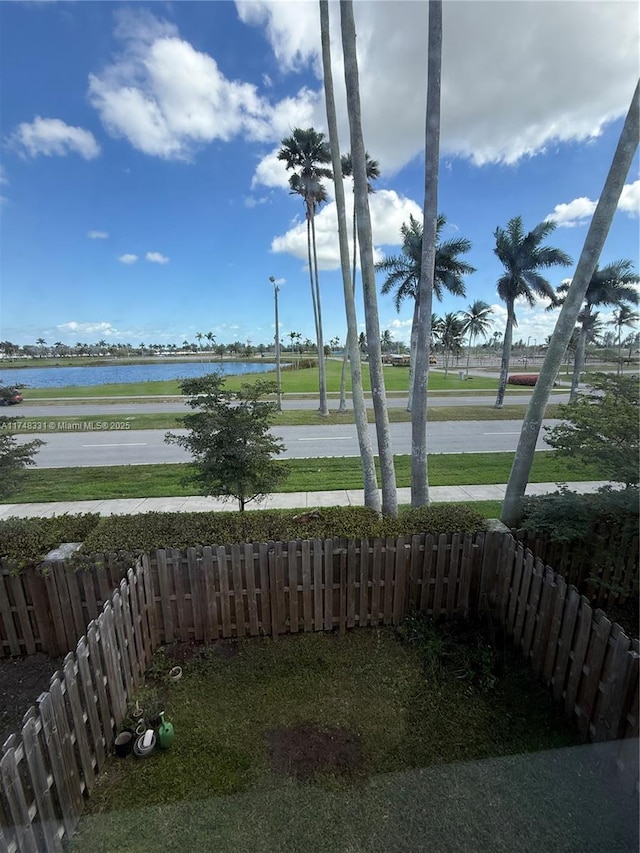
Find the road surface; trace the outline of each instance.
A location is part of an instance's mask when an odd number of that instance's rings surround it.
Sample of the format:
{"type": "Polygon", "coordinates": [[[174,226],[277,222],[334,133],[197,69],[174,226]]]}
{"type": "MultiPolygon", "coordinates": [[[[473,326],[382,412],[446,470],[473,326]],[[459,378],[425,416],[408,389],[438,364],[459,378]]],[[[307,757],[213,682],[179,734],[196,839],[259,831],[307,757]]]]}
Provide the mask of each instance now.
{"type": "MultiPolygon", "coordinates": [[[[64,417],[90,417],[106,415],[122,415],[168,413],[183,414],[191,410],[182,402],[153,401],[134,403],[119,403],[115,400],[110,403],[54,403],[43,405],[36,403],[3,409],[0,414],[13,418],[19,416],[28,419],[64,417]]],[[[486,395],[429,397],[429,407],[464,406],[479,406],[491,408],[495,399],[494,394],[486,395]]],[[[318,410],[318,399],[310,399],[283,400],[282,404],[283,410],[318,410]]],[[[510,405],[527,405],[530,399],[530,395],[514,395],[505,397],[506,416],[510,405]]],[[[387,402],[388,408],[406,408],[407,398],[397,397],[388,397],[387,402]]],[[[557,394],[553,393],[550,403],[568,403],[568,394],[557,394]]],[[[330,400],[329,407],[331,411],[337,410],[338,400],[330,400]]],[[[367,405],[372,409],[372,401],[368,398],[367,405]]],[[[349,400],[348,407],[352,408],[349,400]]]]}
{"type": "MultiPolygon", "coordinates": [[[[21,443],[38,436],[46,443],[35,456],[36,467],[43,468],[106,466],[189,462],[189,455],[181,447],[164,443],[165,430],[113,430],[47,434],[41,436],[21,435],[16,438],[21,443]]],[[[428,446],[431,453],[462,453],[515,451],[520,433],[521,421],[473,421],[435,422],[428,424],[428,446]]],[[[347,457],[360,456],[355,425],[329,426],[301,426],[281,427],[272,432],[283,439],[286,449],[280,458],[347,457]]],[[[411,450],[411,423],[397,423],[390,425],[393,449],[396,454],[409,454],[411,450]]],[[[537,450],[548,449],[542,434],[537,443],[537,450]]],[[[369,425],[375,448],[375,426],[369,425]]],[[[557,424],[557,419],[543,422],[550,426],[557,424]]]]}

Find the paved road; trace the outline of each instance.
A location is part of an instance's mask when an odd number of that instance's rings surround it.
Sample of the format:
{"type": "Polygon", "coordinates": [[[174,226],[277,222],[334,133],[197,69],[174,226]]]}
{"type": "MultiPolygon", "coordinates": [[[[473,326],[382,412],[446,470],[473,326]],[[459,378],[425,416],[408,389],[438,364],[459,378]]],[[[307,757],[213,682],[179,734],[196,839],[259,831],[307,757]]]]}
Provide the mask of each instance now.
{"type": "MultiPolygon", "coordinates": [[[[115,430],[107,432],[82,432],[51,434],[40,436],[46,443],[35,457],[36,467],[45,468],[105,466],[186,462],[189,457],[180,447],[164,444],[165,430],[115,430]]],[[[521,421],[460,421],[456,422],[435,422],[428,425],[429,452],[440,453],[515,451],[520,432],[521,421]]],[[[319,427],[315,426],[282,427],[274,432],[282,438],[286,447],[282,458],[341,457],[359,455],[355,426],[332,426],[319,427]]],[[[390,424],[394,453],[407,454],[411,452],[411,425],[407,423],[390,424]]],[[[541,436],[536,447],[540,450],[548,448],[541,436]]],[[[21,435],[17,441],[27,441],[35,435],[21,435]]],[[[370,425],[371,431],[375,447],[374,425],[370,425]]],[[[559,421],[549,420],[544,424],[553,425],[559,421]]]]}
{"type": "MultiPolygon", "coordinates": [[[[139,414],[172,413],[182,414],[188,410],[183,402],[152,401],[136,403],[119,403],[115,400],[110,403],[92,403],[80,404],[71,402],[67,404],[62,403],[42,405],[32,404],[5,409],[0,413],[10,417],[22,416],[26,419],[51,418],[67,416],[89,417],[118,414],[128,415],[139,414]]],[[[493,395],[478,395],[468,396],[460,395],[456,396],[429,397],[429,406],[437,407],[448,406],[475,406],[492,407],[495,399],[493,395]]],[[[288,400],[284,399],[283,410],[315,410],[319,407],[316,399],[304,399],[288,400]]],[[[512,395],[505,398],[505,405],[526,405],[530,399],[529,395],[512,395]]],[[[387,401],[388,408],[405,408],[407,400],[402,397],[389,397],[387,401]]],[[[553,403],[568,403],[568,394],[553,394],[551,399],[553,403]]],[[[332,411],[338,409],[338,400],[330,400],[329,406],[332,411]]],[[[372,401],[368,399],[368,406],[372,408],[372,401]]]]}

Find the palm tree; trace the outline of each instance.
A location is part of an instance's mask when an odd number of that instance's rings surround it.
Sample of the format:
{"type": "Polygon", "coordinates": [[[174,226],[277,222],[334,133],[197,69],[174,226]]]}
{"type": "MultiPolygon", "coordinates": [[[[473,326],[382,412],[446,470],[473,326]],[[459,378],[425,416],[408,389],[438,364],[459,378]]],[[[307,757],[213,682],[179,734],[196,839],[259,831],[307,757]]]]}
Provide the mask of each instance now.
{"type": "Polygon", "coordinates": [[[361,362],[356,338],[357,324],[353,286],[350,277],[344,189],[341,171],[338,167],[339,145],[331,63],[329,17],[329,9],[327,0],[320,0],[321,37],[327,122],[332,155],[332,163],[335,176],[335,191],[338,225],[341,266],[347,323],[347,341],[345,349],[349,355],[351,372],[353,405],[363,474],[364,496],[365,505],[379,514],[381,507],[380,494],[378,488],[373,446],[368,425],[368,419],[363,389],[361,362]]]}
{"type": "Polygon", "coordinates": [[[633,311],[626,305],[621,305],[619,309],[614,312],[614,318],[610,323],[617,329],[618,347],[618,374],[622,374],[622,331],[624,327],[633,327],[638,321],[639,317],[638,313],[633,311]]]}
{"type": "Polygon", "coordinates": [[[381,335],[381,347],[384,352],[388,352],[392,349],[393,345],[393,340],[391,332],[387,329],[384,329],[381,335]]]}
{"type": "MultiPolygon", "coordinates": [[[[354,191],[363,288],[364,311],[368,345],[370,379],[381,473],[382,501],[382,512],[393,516],[397,515],[397,493],[394,462],[386,400],[386,393],[380,343],[380,329],[374,267],[372,232],[367,187],[365,147],[362,126],[355,24],[352,0],[343,0],[340,5],[341,13],[341,27],[347,107],[350,132],[350,147],[353,165],[354,191]]],[[[355,326],[351,325],[351,333],[355,337],[355,326]]]]}
{"type": "Polygon", "coordinates": [[[307,227],[307,244],[310,280],[318,353],[320,409],[320,414],[325,416],[329,415],[327,398],[324,355],[321,305],[318,272],[315,229],[315,214],[318,207],[327,197],[325,188],[321,182],[322,178],[332,179],[333,175],[331,170],[322,165],[331,163],[331,151],[323,133],[316,132],[313,128],[304,129],[295,128],[291,136],[281,139],[282,147],[278,153],[278,159],[285,161],[287,170],[299,170],[290,176],[289,183],[292,193],[302,197],[305,208],[307,227]]]}
{"type": "MultiPolygon", "coordinates": [[[[357,224],[355,198],[355,183],[353,189],[354,194],[353,217],[352,227],[353,231],[352,281],[354,296],[356,289],[357,263],[357,224]]],[[[365,150],[367,184],[367,192],[370,194],[376,192],[370,180],[377,179],[380,175],[379,162],[371,158],[365,150]]],[[[347,339],[343,359],[340,390],[339,412],[346,412],[346,364],[349,350],[347,339]]],[[[341,172],[344,177],[353,177],[353,165],[351,154],[347,153],[341,157],[341,172]]]]}
{"type": "Polygon", "coordinates": [[[195,337],[198,342],[199,348],[203,347],[202,346],[203,335],[201,332],[197,332],[195,336],[195,337]]]}
{"type": "Polygon", "coordinates": [[[469,341],[466,368],[466,378],[469,374],[469,366],[471,350],[473,346],[473,342],[476,337],[480,336],[486,339],[493,322],[489,318],[494,312],[487,303],[481,300],[475,300],[462,314],[464,329],[464,334],[469,334],[469,341]]]}
{"type": "Polygon", "coordinates": [[[464,321],[457,312],[453,313],[448,312],[434,330],[432,319],[432,329],[434,332],[434,339],[437,335],[444,355],[445,377],[447,376],[449,364],[449,355],[459,354],[462,350],[463,337],[465,332],[464,325],[464,321]]]}
{"type": "Polygon", "coordinates": [[[552,303],[556,300],[555,292],[551,284],[540,274],[540,270],[559,265],[568,266],[572,263],[571,258],[560,249],[542,245],[545,238],[555,230],[557,224],[550,220],[543,221],[530,232],[525,235],[521,216],[510,219],[505,230],[499,227],[494,232],[496,243],[494,251],[504,266],[505,272],[499,279],[497,285],[497,293],[507,306],[507,320],[503,344],[502,362],[495,408],[502,408],[507,381],[511,351],[513,327],[517,325],[514,306],[517,298],[524,297],[531,307],[536,303],[536,296],[549,298],[552,303]]]}
{"type": "Polygon", "coordinates": [[[411,501],[413,508],[429,504],[429,493],[427,443],[427,390],[430,358],[429,349],[431,334],[430,328],[436,264],[438,207],[439,156],[440,144],[442,40],[442,0],[430,0],[428,16],[427,98],[426,107],[425,154],[425,189],[423,205],[424,237],[422,243],[421,272],[418,293],[419,307],[414,379],[412,384],[416,407],[412,409],[411,430],[411,501]]]}
{"type": "Polygon", "coordinates": [[[534,388],[524,420],[506,491],[501,518],[506,525],[513,526],[518,522],[546,406],[565,351],[586,294],[587,288],[595,270],[617,208],[624,184],[640,141],[640,82],[636,87],[614,156],[593,216],[570,288],[567,293],[537,382],[534,388]]]}
{"type": "MultiPolygon", "coordinates": [[[[402,243],[400,255],[388,257],[376,265],[376,272],[386,272],[387,276],[381,288],[381,292],[386,295],[394,291],[394,304],[399,313],[403,300],[410,298],[414,300],[414,308],[411,332],[408,411],[412,410],[419,315],[420,309],[418,296],[422,262],[423,225],[410,214],[408,226],[405,222],[401,227],[402,243]]],[[[471,242],[464,238],[453,239],[440,243],[439,237],[447,221],[445,214],[439,214],[437,218],[436,237],[435,269],[433,290],[438,300],[442,301],[444,288],[455,296],[466,296],[466,288],[462,276],[475,272],[475,268],[460,259],[459,255],[466,253],[471,249],[471,242]]]]}
{"type": "MultiPolygon", "coordinates": [[[[570,396],[570,403],[576,398],[581,374],[584,367],[587,338],[592,331],[590,319],[593,315],[593,306],[615,306],[622,309],[627,303],[638,304],[638,293],[632,285],[640,280],[634,271],[632,261],[624,259],[609,264],[600,270],[597,265],[587,288],[584,307],[578,317],[581,327],[575,354],[574,368],[570,396]]],[[[569,288],[569,282],[564,282],[557,289],[558,294],[565,295],[569,288]]]]}

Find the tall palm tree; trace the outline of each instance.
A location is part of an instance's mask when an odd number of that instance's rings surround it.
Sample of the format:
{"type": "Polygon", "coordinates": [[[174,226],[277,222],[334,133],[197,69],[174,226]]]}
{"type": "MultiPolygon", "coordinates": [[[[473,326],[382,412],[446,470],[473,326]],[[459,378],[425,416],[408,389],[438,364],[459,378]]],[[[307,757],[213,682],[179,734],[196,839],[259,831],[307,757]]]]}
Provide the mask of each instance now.
{"type": "Polygon", "coordinates": [[[462,350],[462,346],[464,334],[464,322],[458,313],[448,312],[442,319],[437,330],[438,339],[444,355],[445,377],[447,376],[449,364],[449,356],[459,354],[462,350]]]}
{"type": "Polygon", "coordinates": [[[479,336],[486,339],[493,322],[489,318],[493,313],[492,307],[482,300],[476,300],[469,305],[466,311],[462,312],[464,331],[469,337],[466,368],[466,375],[468,378],[469,370],[470,356],[474,339],[479,336]]]}
{"type": "Polygon", "coordinates": [[[614,312],[614,318],[610,323],[617,329],[618,347],[618,374],[622,374],[622,332],[623,328],[628,327],[632,328],[638,321],[639,317],[638,313],[633,311],[626,305],[621,305],[618,310],[614,312]]]}
{"type": "Polygon", "coordinates": [[[318,354],[319,378],[320,414],[326,417],[329,413],[327,399],[321,305],[318,271],[315,228],[315,216],[318,206],[327,199],[326,191],[321,181],[333,177],[332,171],[324,165],[331,162],[331,151],[323,133],[319,133],[312,128],[303,129],[295,127],[291,136],[281,139],[282,147],[278,153],[278,159],[285,162],[287,170],[295,170],[288,181],[292,192],[302,197],[305,208],[307,227],[307,242],[310,280],[318,354]]]}
{"type": "MultiPolygon", "coordinates": [[[[381,288],[381,292],[386,295],[394,291],[394,304],[399,313],[403,300],[410,298],[414,300],[414,308],[411,332],[408,412],[412,409],[419,314],[419,286],[422,262],[423,230],[422,224],[410,214],[408,226],[405,222],[401,227],[402,241],[401,254],[389,257],[376,264],[376,272],[386,272],[387,276],[381,288]]],[[[455,296],[466,296],[466,288],[462,276],[475,272],[475,268],[460,259],[459,255],[466,253],[471,249],[471,242],[465,238],[456,238],[441,243],[439,237],[447,221],[445,214],[439,214],[437,218],[436,233],[435,268],[433,290],[437,300],[442,301],[444,288],[455,296]]]]}
{"type": "Polygon", "coordinates": [[[425,149],[425,188],[423,208],[424,237],[422,243],[421,273],[418,294],[419,308],[414,380],[412,384],[415,400],[411,422],[411,501],[413,508],[429,504],[429,491],[427,441],[427,390],[430,358],[429,351],[431,332],[430,328],[436,263],[441,108],[441,83],[443,27],[442,16],[442,0],[430,0],[428,7],[428,35],[425,149]]]}
{"type": "MultiPolygon", "coordinates": [[[[353,236],[352,275],[352,285],[355,296],[357,269],[357,224],[355,198],[355,184],[354,187],[353,222],[352,220],[353,236]]],[[[371,158],[365,150],[367,185],[367,192],[370,194],[375,192],[371,181],[380,177],[379,162],[371,158]]],[[[346,364],[348,356],[348,341],[346,342],[341,374],[340,395],[338,412],[346,412],[346,364]]],[[[341,170],[343,177],[353,177],[353,165],[351,154],[341,155],[341,170]]]]}
{"type": "MultiPolygon", "coordinates": [[[[340,4],[344,70],[354,181],[354,201],[356,208],[366,330],[368,343],[369,367],[382,484],[382,512],[393,516],[397,515],[397,493],[394,462],[386,400],[386,393],[380,343],[380,328],[375,278],[371,222],[367,188],[365,149],[362,126],[355,24],[352,0],[343,0],[340,4]]],[[[355,337],[355,327],[352,327],[352,337],[355,337]]]]}
{"type": "Polygon", "coordinates": [[[515,311],[515,300],[522,296],[532,307],[536,301],[536,296],[545,297],[555,303],[556,297],[552,285],[540,274],[540,270],[559,265],[568,267],[572,262],[571,258],[562,250],[549,246],[542,245],[545,238],[556,229],[555,221],[547,220],[540,222],[530,233],[524,234],[522,217],[518,216],[509,220],[506,230],[499,227],[494,232],[496,243],[494,251],[504,266],[506,272],[498,279],[497,292],[501,299],[507,304],[507,317],[498,390],[495,408],[502,408],[508,375],[512,341],[513,326],[517,326],[515,311]]]}
{"type": "Polygon", "coordinates": [[[195,333],[195,337],[198,342],[199,349],[200,348],[202,348],[202,342],[204,335],[200,332],[195,333]]]}
{"type": "MultiPolygon", "coordinates": [[[[640,280],[634,271],[632,261],[624,259],[609,264],[600,270],[597,265],[587,288],[584,307],[579,314],[580,332],[576,349],[570,397],[570,403],[576,398],[581,374],[584,368],[586,346],[588,335],[593,331],[590,321],[595,306],[613,306],[621,308],[629,303],[638,304],[638,293],[632,285],[640,280]]],[[[569,289],[569,283],[562,283],[557,290],[562,299],[569,289]]]]}
{"type": "Polygon", "coordinates": [[[366,506],[379,513],[382,508],[378,487],[373,446],[369,426],[363,387],[360,353],[357,343],[357,321],[354,296],[349,266],[349,252],[344,187],[339,162],[340,147],[332,75],[328,0],[320,0],[321,38],[327,120],[335,182],[335,192],[343,289],[347,322],[347,340],[345,350],[349,353],[352,384],[352,398],[363,474],[364,500],[366,506]]]}
{"type": "Polygon", "coordinates": [[[586,290],[595,270],[618,206],[624,184],[640,141],[640,82],[636,87],[614,156],[593,216],[570,288],[565,297],[538,380],[533,390],[524,420],[506,491],[501,517],[502,521],[509,526],[515,526],[521,514],[523,500],[547,403],[565,351],[586,294],[586,290]]]}

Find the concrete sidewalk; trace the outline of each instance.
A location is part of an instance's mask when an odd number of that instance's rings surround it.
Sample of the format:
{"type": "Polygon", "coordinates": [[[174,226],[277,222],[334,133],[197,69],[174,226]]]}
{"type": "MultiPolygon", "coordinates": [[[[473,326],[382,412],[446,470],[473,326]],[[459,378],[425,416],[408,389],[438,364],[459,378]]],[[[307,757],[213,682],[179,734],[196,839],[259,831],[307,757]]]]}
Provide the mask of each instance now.
{"type": "MultiPolygon", "coordinates": [[[[50,517],[64,514],[97,513],[103,516],[152,512],[181,512],[232,511],[237,509],[237,502],[233,500],[225,501],[210,497],[181,497],[147,498],[0,505],[0,520],[12,517],[50,517]]],[[[365,493],[361,490],[336,490],[311,492],[277,493],[267,496],[261,503],[250,503],[248,509],[303,509],[333,506],[363,506],[365,493]]],[[[492,500],[503,500],[507,484],[492,485],[438,486],[430,488],[431,502],[454,502],[463,503],[492,500]]],[[[604,481],[567,483],[568,488],[579,493],[591,493],[608,483],[604,481]]],[[[557,491],[557,483],[531,483],[527,488],[527,495],[539,495],[557,491]]],[[[410,488],[398,488],[398,503],[410,504],[410,488]]]]}

